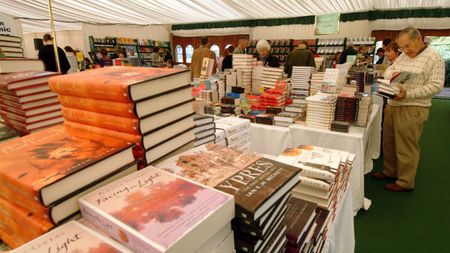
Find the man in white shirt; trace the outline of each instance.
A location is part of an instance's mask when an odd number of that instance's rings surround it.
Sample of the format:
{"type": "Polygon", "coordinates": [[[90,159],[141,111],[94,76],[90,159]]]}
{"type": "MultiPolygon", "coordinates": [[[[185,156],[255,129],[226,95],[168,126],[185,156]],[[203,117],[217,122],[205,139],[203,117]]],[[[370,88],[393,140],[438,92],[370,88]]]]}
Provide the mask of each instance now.
{"type": "Polygon", "coordinates": [[[383,145],[384,167],[382,172],[375,173],[371,176],[377,179],[384,179],[397,178],[396,182],[385,185],[385,189],[396,192],[405,192],[414,190],[415,178],[419,163],[420,154],[419,143],[423,128],[424,123],[428,118],[429,110],[431,106],[431,100],[433,96],[441,91],[444,85],[445,75],[445,67],[443,58],[437,51],[432,48],[425,45],[423,41],[422,36],[417,29],[410,27],[401,31],[397,38],[397,42],[403,52],[385,72],[385,79],[390,79],[398,73],[407,72],[413,73],[413,78],[408,79],[401,85],[399,85],[400,93],[393,99],[388,99],[388,105],[385,110],[383,129],[383,145]]]}

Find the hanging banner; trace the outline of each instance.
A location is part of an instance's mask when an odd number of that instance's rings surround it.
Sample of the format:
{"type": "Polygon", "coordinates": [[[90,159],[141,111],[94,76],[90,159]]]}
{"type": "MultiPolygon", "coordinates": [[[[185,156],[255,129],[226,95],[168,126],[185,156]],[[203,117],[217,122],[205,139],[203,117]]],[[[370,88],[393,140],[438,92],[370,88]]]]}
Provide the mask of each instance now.
{"type": "Polygon", "coordinates": [[[10,35],[17,36],[17,33],[15,28],[14,23],[13,17],[8,15],[2,14],[0,12],[0,34],[5,34],[10,35]]]}
{"type": "Polygon", "coordinates": [[[331,13],[333,14],[328,14],[320,15],[316,16],[315,23],[315,34],[318,35],[323,35],[334,34],[339,33],[340,13],[331,13]]]}

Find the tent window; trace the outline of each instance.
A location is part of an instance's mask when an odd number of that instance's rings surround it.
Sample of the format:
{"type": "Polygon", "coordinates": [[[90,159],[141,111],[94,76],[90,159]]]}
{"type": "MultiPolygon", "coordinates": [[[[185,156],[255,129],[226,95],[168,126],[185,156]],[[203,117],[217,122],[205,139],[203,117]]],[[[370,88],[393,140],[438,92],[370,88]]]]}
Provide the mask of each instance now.
{"type": "Polygon", "coordinates": [[[177,45],[176,48],[175,52],[176,56],[176,60],[178,63],[182,63],[183,61],[183,51],[181,46],[179,45],[177,45]]]}
{"type": "Polygon", "coordinates": [[[220,50],[218,45],[214,44],[213,44],[210,49],[211,51],[215,52],[216,56],[216,57],[220,57],[220,50]]]}
{"type": "Polygon", "coordinates": [[[187,45],[185,50],[186,52],[186,63],[191,63],[192,57],[194,50],[193,46],[189,44],[190,45],[187,45]]]}

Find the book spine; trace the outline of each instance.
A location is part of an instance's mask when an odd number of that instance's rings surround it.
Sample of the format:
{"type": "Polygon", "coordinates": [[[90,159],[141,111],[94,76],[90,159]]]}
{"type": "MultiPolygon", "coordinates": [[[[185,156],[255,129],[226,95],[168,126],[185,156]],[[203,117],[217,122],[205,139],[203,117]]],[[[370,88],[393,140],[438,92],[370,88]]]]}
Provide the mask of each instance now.
{"type": "Polygon", "coordinates": [[[119,139],[121,139],[131,143],[141,144],[141,136],[139,135],[135,135],[116,131],[97,127],[78,123],[65,120],[64,124],[67,128],[68,127],[77,129],[97,134],[101,134],[119,139]]]}
{"type": "Polygon", "coordinates": [[[141,134],[138,129],[138,119],[133,119],[115,116],[93,112],[90,112],[71,108],[63,107],[62,110],[65,121],[66,120],[74,122],[93,126],[127,133],[137,135],[141,134]]]}
{"type": "Polygon", "coordinates": [[[58,77],[54,77],[49,79],[49,85],[51,90],[56,93],[60,95],[68,95],[72,96],[89,98],[122,102],[131,102],[129,94],[128,86],[116,85],[112,85],[108,83],[93,83],[86,80],[77,80],[77,78],[74,78],[70,81],[66,80],[62,81],[58,77]]]}
{"type": "Polygon", "coordinates": [[[306,177],[300,176],[300,182],[299,184],[305,185],[319,189],[327,191],[329,191],[332,185],[323,181],[306,177]]]}
{"type": "Polygon", "coordinates": [[[101,231],[114,239],[122,244],[127,246],[135,252],[162,252],[146,242],[134,235],[134,232],[126,229],[123,229],[116,224],[107,214],[103,215],[102,211],[98,211],[97,208],[92,206],[81,199],[79,202],[81,212],[84,219],[85,219],[101,231]]]}
{"type": "Polygon", "coordinates": [[[24,111],[21,109],[10,106],[4,105],[1,104],[1,101],[0,104],[0,109],[5,112],[15,113],[16,114],[22,116],[26,116],[24,111]]]}
{"type": "Polygon", "coordinates": [[[17,103],[20,103],[20,101],[18,97],[12,95],[8,95],[1,93],[0,94],[0,98],[4,100],[6,100],[17,103]]]}
{"type": "Polygon", "coordinates": [[[2,111],[0,111],[0,115],[1,115],[3,119],[7,120],[8,119],[15,120],[21,122],[25,124],[26,122],[26,118],[23,116],[8,112],[2,111]]]}
{"type": "Polygon", "coordinates": [[[22,108],[21,104],[7,100],[3,99],[0,99],[0,105],[3,105],[7,107],[13,107],[18,109],[22,109],[22,108]]]}
{"type": "Polygon", "coordinates": [[[22,191],[16,187],[5,181],[2,181],[2,184],[0,184],[0,198],[8,199],[11,203],[21,207],[43,218],[47,218],[49,212],[48,208],[44,206],[30,194],[25,193],[27,192],[22,191]]]}
{"type": "Polygon", "coordinates": [[[134,114],[134,108],[133,103],[128,103],[118,102],[103,100],[86,98],[60,95],[59,98],[60,103],[64,106],[67,107],[89,111],[106,114],[129,118],[137,118],[134,114]]]}
{"type": "Polygon", "coordinates": [[[311,168],[307,166],[301,166],[302,170],[300,173],[301,176],[319,179],[322,179],[330,182],[334,182],[336,177],[336,175],[331,173],[324,170],[317,169],[311,168]]]}

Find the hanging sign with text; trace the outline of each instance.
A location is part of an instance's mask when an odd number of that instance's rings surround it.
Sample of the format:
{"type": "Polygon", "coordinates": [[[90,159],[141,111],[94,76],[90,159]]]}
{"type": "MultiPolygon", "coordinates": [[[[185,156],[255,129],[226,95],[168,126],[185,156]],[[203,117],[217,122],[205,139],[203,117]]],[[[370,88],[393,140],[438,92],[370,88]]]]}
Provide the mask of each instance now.
{"type": "Polygon", "coordinates": [[[321,35],[334,34],[339,33],[339,29],[340,15],[339,13],[331,13],[333,14],[328,14],[320,15],[316,16],[315,25],[315,34],[317,35],[321,35]]]}
{"type": "Polygon", "coordinates": [[[8,15],[2,14],[0,12],[0,34],[5,34],[10,35],[17,36],[17,34],[16,30],[14,26],[14,22],[13,17],[8,15]]]}

